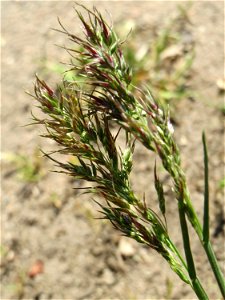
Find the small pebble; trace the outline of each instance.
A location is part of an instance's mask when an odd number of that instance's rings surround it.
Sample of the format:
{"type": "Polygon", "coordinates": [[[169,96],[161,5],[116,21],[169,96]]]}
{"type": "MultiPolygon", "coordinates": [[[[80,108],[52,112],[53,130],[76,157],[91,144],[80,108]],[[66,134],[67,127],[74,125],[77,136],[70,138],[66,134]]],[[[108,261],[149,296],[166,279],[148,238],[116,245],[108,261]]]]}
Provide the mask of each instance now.
{"type": "Polygon", "coordinates": [[[136,251],[134,247],[131,243],[132,242],[127,239],[128,238],[123,238],[123,236],[120,240],[118,248],[120,254],[125,257],[130,257],[134,256],[134,255],[136,251]]]}
{"type": "Polygon", "coordinates": [[[181,136],[180,141],[180,145],[183,146],[187,146],[188,142],[187,138],[185,136],[181,136]]]}
{"type": "Polygon", "coordinates": [[[106,270],[105,268],[101,277],[101,283],[108,285],[112,285],[115,281],[115,279],[114,274],[110,270],[106,268],[106,270]]]}

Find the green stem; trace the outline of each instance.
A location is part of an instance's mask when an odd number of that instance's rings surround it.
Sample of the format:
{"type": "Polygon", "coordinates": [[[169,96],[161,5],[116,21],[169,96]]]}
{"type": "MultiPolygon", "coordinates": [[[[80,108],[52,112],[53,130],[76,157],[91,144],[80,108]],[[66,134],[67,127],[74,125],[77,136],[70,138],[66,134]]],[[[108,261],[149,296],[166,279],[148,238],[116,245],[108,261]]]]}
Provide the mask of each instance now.
{"type": "Polygon", "coordinates": [[[194,262],[190,245],[189,235],[188,228],[185,216],[185,209],[182,197],[181,199],[179,199],[178,205],[180,221],[181,228],[183,241],[185,254],[187,263],[189,276],[191,280],[192,284],[192,287],[199,299],[200,299],[204,300],[209,299],[198,278],[196,274],[196,272],[194,262]]]}
{"type": "Polygon", "coordinates": [[[199,237],[200,241],[204,240],[203,239],[203,234],[202,227],[195,210],[192,204],[187,186],[185,180],[185,183],[183,185],[183,201],[186,203],[185,212],[188,218],[194,229],[199,237]]]}
{"type": "MultiPolygon", "coordinates": [[[[213,272],[216,279],[222,295],[225,300],[225,281],[221,270],[219,266],[215,255],[211,245],[208,239],[208,232],[209,224],[207,219],[208,213],[208,190],[205,191],[205,200],[206,204],[204,208],[204,233],[202,227],[195,210],[192,204],[186,183],[185,177],[183,176],[183,180],[179,181],[174,176],[168,168],[167,170],[173,178],[175,183],[179,186],[182,185],[182,192],[178,191],[177,195],[179,206],[182,202],[182,214],[180,214],[180,223],[182,220],[186,223],[185,218],[181,218],[181,215],[187,215],[188,219],[193,227],[199,238],[206,253],[213,272]]],[[[195,278],[191,276],[196,276],[195,272],[193,275],[192,273],[195,269],[189,268],[191,274],[189,274],[193,282],[193,288],[199,291],[203,289],[199,286],[199,281],[194,279],[195,278]]],[[[185,247],[185,252],[188,266],[194,267],[193,262],[193,257],[191,260],[191,250],[185,247]],[[190,259],[188,264],[188,258],[190,259]]],[[[185,234],[183,230],[186,226],[185,224],[181,225],[182,232],[184,244],[189,244],[189,239],[188,236],[186,241],[185,239],[185,234]]],[[[205,185],[209,184],[208,183],[208,170],[204,170],[206,171],[205,176],[205,185]]],[[[205,166],[207,163],[207,148],[205,148],[205,166]]]]}
{"type": "Polygon", "coordinates": [[[221,270],[218,264],[218,262],[214,252],[212,248],[212,246],[210,242],[208,240],[208,243],[204,244],[203,242],[203,246],[207,255],[209,261],[215,276],[219,287],[223,297],[225,300],[225,280],[221,270]]]}
{"type": "Polygon", "coordinates": [[[193,221],[191,222],[193,226],[193,227],[196,232],[208,258],[210,264],[213,272],[216,279],[222,295],[224,295],[223,296],[225,300],[225,281],[224,277],[220,268],[216,257],[211,245],[210,241],[206,239],[204,242],[204,239],[203,230],[200,224],[200,222],[190,200],[189,195],[185,200],[192,212],[195,219],[194,222],[195,226],[193,225],[193,221]]]}

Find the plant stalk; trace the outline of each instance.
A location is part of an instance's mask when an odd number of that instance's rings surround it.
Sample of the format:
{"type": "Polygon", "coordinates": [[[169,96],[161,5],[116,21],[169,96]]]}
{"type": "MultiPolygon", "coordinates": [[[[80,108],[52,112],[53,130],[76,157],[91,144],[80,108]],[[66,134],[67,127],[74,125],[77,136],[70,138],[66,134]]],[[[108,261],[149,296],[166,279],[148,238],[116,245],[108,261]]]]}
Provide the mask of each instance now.
{"type": "Polygon", "coordinates": [[[204,244],[203,242],[203,246],[208,258],[210,264],[213,271],[219,287],[222,295],[225,300],[225,280],[222,272],[218,264],[218,262],[214,252],[211,244],[209,240],[208,243],[204,244]]]}
{"type": "Polygon", "coordinates": [[[190,245],[190,242],[188,228],[185,216],[185,210],[184,206],[183,199],[179,199],[178,206],[180,222],[184,247],[185,254],[187,263],[189,276],[191,280],[193,289],[200,300],[205,300],[209,299],[197,276],[196,273],[194,262],[190,245]]]}
{"type": "Polygon", "coordinates": [[[191,210],[192,208],[194,219],[195,217],[195,221],[196,226],[193,226],[193,227],[197,234],[202,245],[207,256],[213,272],[216,279],[222,295],[225,300],[225,280],[220,267],[211,244],[209,240],[205,241],[204,240],[203,230],[200,224],[200,222],[190,200],[189,196],[187,196],[187,198],[185,200],[187,203],[191,205],[191,210]]]}

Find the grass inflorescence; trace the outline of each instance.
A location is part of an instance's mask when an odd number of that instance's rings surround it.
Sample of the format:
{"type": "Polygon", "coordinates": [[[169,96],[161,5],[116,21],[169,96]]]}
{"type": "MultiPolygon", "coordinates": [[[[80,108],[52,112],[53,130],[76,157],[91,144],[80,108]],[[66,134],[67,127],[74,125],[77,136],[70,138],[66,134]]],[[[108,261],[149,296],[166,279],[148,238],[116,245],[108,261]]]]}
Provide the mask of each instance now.
{"type": "Polygon", "coordinates": [[[119,39],[112,26],[107,23],[97,9],[90,10],[82,6],[86,13],[86,17],[76,10],[83,27],[84,38],[71,33],[59,22],[61,29],[57,30],[67,36],[77,47],[64,48],[73,56],[69,68],[76,74],[75,78],[82,78],[82,84],[76,80],[63,80],[62,84],[55,90],[37,76],[33,96],[39,103],[39,107],[45,115],[42,119],[34,116],[34,123],[45,125],[46,132],[43,136],[54,140],[59,146],[57,152],[74,157],[79,164],[72,161],[64,162],[55,159],[51,153],[44,154],[56,163],[60,172],[66,173],[74,178],[90,182],[92,186],[86,187],[86,192],[105,198],[105,203],[98,203],[103,218],[108,219],[113,225],[125,235],[151,247],[166,259],[170,266],[182,280],[192,287],[199,299],[209,299],[198,278],[191,250],[191,243],[188,230],[188,221],[193,226],[208,257],[220,288],[223,295],[225,294],[224,279],[218,265],[208,237],[209,216],[208,211],[208,160],[205,136],[203,135],[205,174],[205,198],[204,223],[202,227],[191,201],[184,173],[181,166],[180,152],[173,135],[174,130],[170,120],[169,107],[161,104],[159,100],[155,100],[148,88],[139,88],[134,85],[132,71],[123,54],[124,42],[119,39]],[[154,171],[155,187],[159,202],[160,214],[156,213],[152,208],[147,206],[145,199],[139,199],[135,194],[131,186],[130,175],[132,168],[135,145],[137,140],[150,151],[154,151],[161,161],[164,168],[171,177],[178,208],[185,255],[184,259],[171,239],[167,228],[166,215],[166,203],[163,186],[158,174],[156,164],[154,171]],[[126,138],[124,150],[118,145],[118,136],[123,133],[126,138]],[[111,129],[112,123],[117,125],[117,132],[113,133],[111,129]]]}

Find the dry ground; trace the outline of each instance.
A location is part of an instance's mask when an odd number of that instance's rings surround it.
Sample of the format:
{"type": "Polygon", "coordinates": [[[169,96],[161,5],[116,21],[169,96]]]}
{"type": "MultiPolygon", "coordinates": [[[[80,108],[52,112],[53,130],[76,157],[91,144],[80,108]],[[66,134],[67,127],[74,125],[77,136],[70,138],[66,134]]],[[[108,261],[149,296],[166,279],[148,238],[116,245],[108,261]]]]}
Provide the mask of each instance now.
{"type": "MultiPolygon", "coordinates": [[[[2,5],[2,166],[2,250],[1,273],[2,282],[1,299],[162,299],[196,299],[194,293],[173,274],[165,262],[152,250],[122,238],[108,223],[93,219],[96,215],[95,206],[88,198],[77,193],[71,188],[83,183],[74,182],[63,175],[47,172],[54,166],[42,158],[37,159],[44,174],[36,183],[30,183],[19,179],[15,164],[6,159],[11,154],[21,154],[37,160],[35,152],[38,147],[51,150],[54,146],[51,142],[42,140],[39,136],[41,129],[36,127],[21,127],[30,122],[30,112],[34,105],[32,99],[23,92],[32,89],[35,71],[41,72],[41,60],[44,56],[49,61],[62,61],[66,59],[66,53],[53,45],[66,43],[65,37],[48,29],[57,27],[57,15],[72,30],[77,33],[79,26],[72,7],[74,3],[63,1],[4,1],[2,5]],[[33,278],[27,274],[38,259],[44,263],[44,271],[33,278]],[[126,246],[132,251],[129,255],[126,251],[126,246]]],[[[190,17],[193,23],[193,33],[196,43],[196,55],[192,80],[192,84],[196,92],[196,98],[191,101],[186,99],[179,104],[176,113],[177,126],[175,128],[175,135],[182,152],[182,158],[194,205],[200,214],[202,209],[203,173],[201,135],[203,128],[207,135],[210,156],[211,226],[212,241],[220,263],[224,267],[224,231],[221,225],[224,221],[223,210],[223,193],[219,187],[219,183],[224,176],[223,116],[219,108],[222,104],[223,98],[218,92],[216,84],[217,79],[223,78],[224,18],[224,5],[222,1],[195,1],[190,11],[190,17]]],[[[169,15],[173,14],[179,1],[130,1],[105,1],[94,3],[103,13],[105,8],[112,14],[115,24],[127,18],[144,25],[162,26],[169,15]]],[[[152,173],[153,161],[142,147],[138,144],[135,159],[133,182],[135,192],[141,196],[144,191],[149,202],[154,204],[152,173]]],[[[210,299],[219,299],[220,295],[198,242],[193,233],[193,249],[202,281],[209,291],[210,299]]],[[[177,226],[176,203],[168,191],[169,226],[171,234],[179,246],[180,242],[177,226]]],[[[55,74],[49,78],[50,82],[58,82],[59,76],[55,74]]],[[[93,2],[87,1],[86,5],[91,6],[93,2]]]]}

